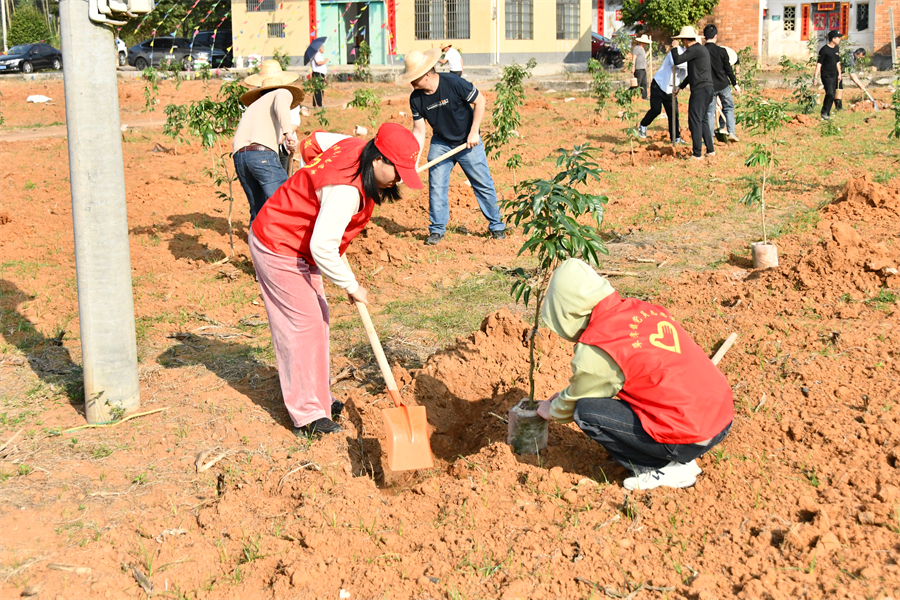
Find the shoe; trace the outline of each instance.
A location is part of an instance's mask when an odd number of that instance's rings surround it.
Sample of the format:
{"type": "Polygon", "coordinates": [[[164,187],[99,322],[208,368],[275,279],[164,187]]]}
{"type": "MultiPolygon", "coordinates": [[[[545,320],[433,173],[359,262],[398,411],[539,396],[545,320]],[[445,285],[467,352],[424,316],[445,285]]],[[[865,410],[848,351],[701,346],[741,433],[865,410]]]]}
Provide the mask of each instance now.
{"type": "Polygon", "coordinates": [[[695,160],[703,160],[703,156],[696,156],[692,155],[691,158],[695,160]]]}
{"type": "Polygon", "coordinates": [[[336,400],[334,400],[331,405],[330,408],[332,416],[332,420],[333,420],[340,415],[344,407],[344,403],[336,400]]]}
{"type": "Polygon", "coordinates": [[[323,417],[301,427],[295,427],[293,431],[297,437],[314,437],[326,434],[337,433],[344,430],[340,425],[329,419],[323,417]]]}
{"type": "Polygon", "coordinates": [[[639,125],[637,129],[638,133],[637,132],[638,137],[642,139],[646,139],[647,137],[647,128],[639,125]]]}
{"type": "Polygon", "coordinates": [[[433,233],[428,236],[424,242],[425,245],[435,245],[439,244],[442,240],[444,236],[443,234],[433,233]]]}
{"type": "Polygon", "coordinates": [[[686,145],[687,143],[686,141],[679,137],[677,137],[674,143],[677,144],[681,144],[686,145]]]}
{"type": "MultiPolygon", "coordinates": [[[[688,463],[684,463],[684,466],[696,477],[702,473],[702,469],[697,465],[696,460],[693,460],[688,463]]],[[[678,464],[673,462],[669,464],[671,465],[678,464]]]]}
{"type": "Polygon", "coordinates": [[[699,468],[694,461],[690,463],[682,464],[673,462],[661,468],[628,478],[623,481],[623,487],[627,490],[648,490],[660,487],[683,488],[693,486],[696,482],[696,472],[699,468]]]}
{"type": "Polygon", "coordinates": [[[504,231],[500,230],[502,231],[491,231],[490,234],[491,238],[495,240],[503,240],[507,237],[504,231]]]}
{"type": "Polygon", "coordinates": [[[739,138],[734,134],[732,134],[734,133],[728,134],[727,139],[729,142],[739,142],[739,138]]]}
{"type": "Polygon", "coordinates": [[[712,152],[707,152],[706,156],[708,157],[712,157],[716,156],[716,152],[714,151],[712,152]]]}

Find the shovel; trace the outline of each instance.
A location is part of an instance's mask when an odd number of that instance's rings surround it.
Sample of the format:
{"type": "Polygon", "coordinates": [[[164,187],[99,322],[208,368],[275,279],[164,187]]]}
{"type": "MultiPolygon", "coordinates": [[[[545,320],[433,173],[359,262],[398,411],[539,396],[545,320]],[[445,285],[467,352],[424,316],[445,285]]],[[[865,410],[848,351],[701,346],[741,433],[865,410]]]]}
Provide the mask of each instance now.
{"type": "Polygon", "coordinates": [[[423,165],[416,168],[416,173],[422,172],[428,169],[438,163],[466,149],[467,145],[465,142],[449,151],[431,161],[430,161],[423,165]]]}
{"type": "Polygon", "coordinates": [[[386,434],[386,449],[389,467],[393,472],[411,470],[433,468],[434,464],[427,432],[427,420],[425,406],[407,406],[402,403],[396,383],[365,304],[359,302],[355,303],[388,390],[389,395],[394,403],[394,408],[382,409],[386,434]]]}
{"type": "Polygon", "coordinates": [[[873,103],[874,111],[877,112],[879,111],[878,103],[863,85],[855,73],[849,73],[850,77],[853,82],[860,88],[873,103]]]}

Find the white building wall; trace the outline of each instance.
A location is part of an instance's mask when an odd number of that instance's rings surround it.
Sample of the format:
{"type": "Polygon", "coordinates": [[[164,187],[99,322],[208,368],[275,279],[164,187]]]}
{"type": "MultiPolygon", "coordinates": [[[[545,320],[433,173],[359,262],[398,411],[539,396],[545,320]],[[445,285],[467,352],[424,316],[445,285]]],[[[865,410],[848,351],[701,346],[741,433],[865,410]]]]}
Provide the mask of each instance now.
{"type": "MultiPolygon", "coordinates": [[[[801,41],[801,7],[803,3],[793,0],[768,0],[768,14],[763,20],[763,61],[769,64],[777,64],[781,56],[787,56],[794,60],[802,60],[808,57],[805,39],[801,41]],[[784,10],[786,6],[796,8],[796,23],[794,31],[784,31],[784,10]]],[[[874,17],[876,0],[869,0],[864,2],[856,1],[850,2],[850,20],[847,37],[841,42],[854,48],[863,47],[871,57],[874,46],[874,17]],[[868,27],[860,31],[857,24],[858,4],[869,4],[870,11],[868,27]]],[[[810,23],[809,36],[817,35],[810,23]]],[[[815,3],[810,2],[811,10],[815,10],[815,3]]]]}

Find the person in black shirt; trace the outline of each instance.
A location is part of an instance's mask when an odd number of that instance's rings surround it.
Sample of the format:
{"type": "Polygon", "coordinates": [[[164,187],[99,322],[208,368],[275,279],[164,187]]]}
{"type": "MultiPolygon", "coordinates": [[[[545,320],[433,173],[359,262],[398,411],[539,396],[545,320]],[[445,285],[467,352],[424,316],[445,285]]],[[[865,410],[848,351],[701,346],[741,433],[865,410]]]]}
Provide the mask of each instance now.
{"type": "Polygon", "coordinates": [[[430,161],[463,144],[467,148],[429,168],[429,235],[425,241],[426,246],[442,242],[449,219],[449,178],[454,165],[458,163],[471,184],[480,208],[487,220],[490,237],[497,240],[505,239],[505,225],[498,207],[495,188],[488,167],[484,146],[481,142],[479,130],[485,111],[486,100],[471,83],[453,74],[438,74],[434,69],[440,57],[440,49],[433,49],[425,52],[411,51],[405,56],[405,71],[398,79],[398,83],[410,83],[414,90],[410,96],[410,106],[414,123],[412,131],[419,143],[420,153],[424,147],[427,120],[433,131],[428,157],[430,161]]]}
{"type": "Polygon", "coordinates": [[[717,98],[722,100],[722,112],[725,117],[728,134],[728,142],[738,142],[735,132],[734,102],[731,92],[731,86],[735,86],[735,91],[740,92],[726,49],[716,45],[717,37],[717,27],[711,24],[704,27],[704,36],[706,40],[705,47],[709,53],[714,92],[707,114],[711,129],[715,131],[716,104],[717,98]]]}
{"type": "Polygon", "coordinates": [[[828,43],[819,50],[813,84],[821,75],[821,80],[825,93],[821,114],[823,120],[830,119],[832,106],[836,105],[838,109],[842,108],[840,101],[835,101],[835,92],[842,78],[842,71],[838,46],[841,36],[839,31],[833,30],[827,34],[828,43]]]}
{"type": "MultiPolygon", "coordinates": [[[[705,142],[708,157],[715,155],[712,130],[707,114],[710,103],[714,97],[714,92],[710,64],[710,53],[700,42],[692,26],[685,26],[674,39],[681,39],[687,49],[681,55],[673,49],[671,55],[675,65],[688,63],[688,76],[680,85],[681,90],[690,84],[691,90],[688,109],[688,122],[692,140],[693,159],[702,160],[702,149],[705,142]]],[[[678,87],[673,92],[678,94],[678,87]]]]}

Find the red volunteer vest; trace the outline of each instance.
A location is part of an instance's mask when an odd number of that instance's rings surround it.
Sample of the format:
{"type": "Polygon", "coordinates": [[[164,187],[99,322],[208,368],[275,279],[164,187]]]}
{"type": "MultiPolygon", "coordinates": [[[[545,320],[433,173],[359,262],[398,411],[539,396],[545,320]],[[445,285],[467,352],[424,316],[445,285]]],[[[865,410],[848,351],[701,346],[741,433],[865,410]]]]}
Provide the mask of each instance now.
{"type": "Polygon", "coordinates": [[[264,246],[277,255],[302,257],[311,265],[315,265],[310,249],[310,242],[320,207],[317,190],[329,185],[349,185],[355,187],[363,200],[363,208],[353,216],[345,231],[339,246],[340,255],[344,254],[351,240],[362,231],[370,219],[374,208],[374,201],[365,195],[360,177],[353,178],[365,141],[355,138],[346,138],[312,160],[286,181],[263,205],[252,225],[253,233],[264,246]]]}
{"type": "Polygon", "coordinates": [[[723,430],[734,418],[732,391],[725,377],[687,333],[669,314],[667,309],[635,299],[623,299],[614,292],[595,306],[589,324],[579,341],[602,349],[618,364],[624,374],[625,384],[617,396],[628,403],[638,416],[644,429],[656,442],[671,444],[690,444],[710,439],[723,430]]]}
{"type": "Polygon", "coordinates": [[[308,136],[301,142],[300,155],[305,165],[308,164],[317,156],[323,152],[316,138],[316,133],[323,133],[323,130],[316,130],[308,136]]]}

